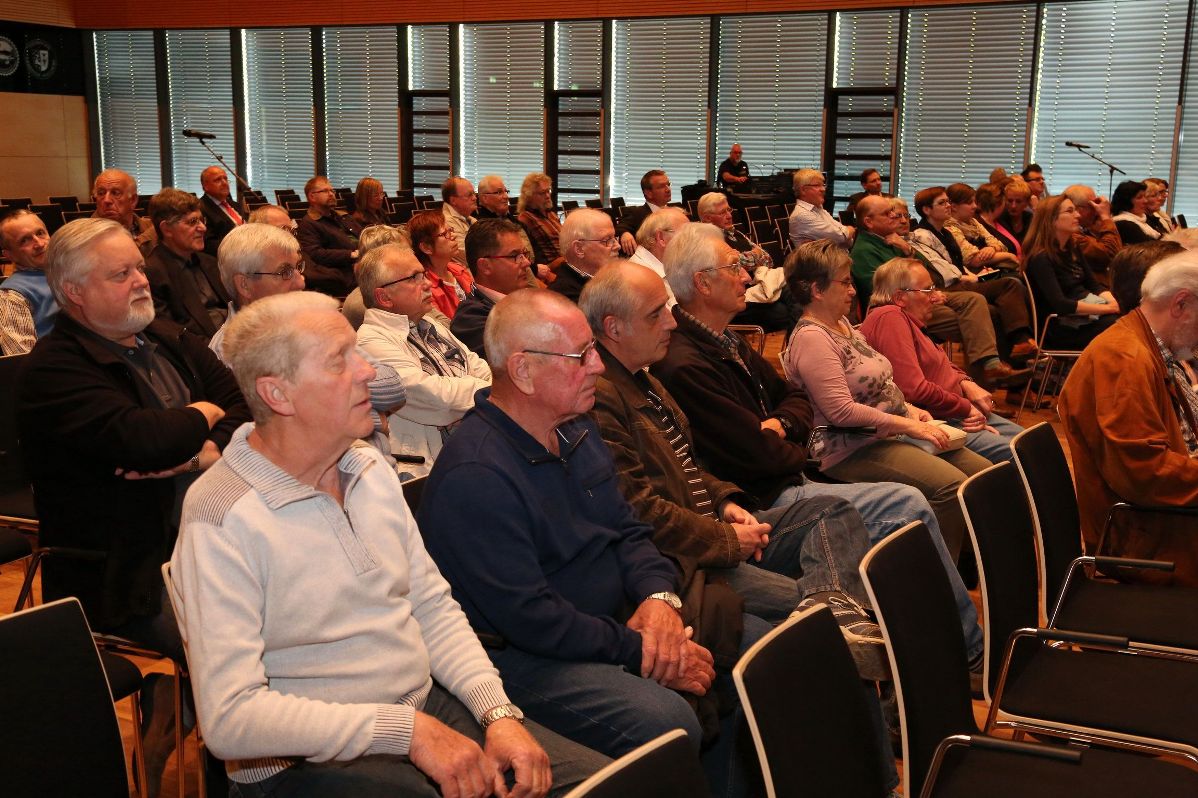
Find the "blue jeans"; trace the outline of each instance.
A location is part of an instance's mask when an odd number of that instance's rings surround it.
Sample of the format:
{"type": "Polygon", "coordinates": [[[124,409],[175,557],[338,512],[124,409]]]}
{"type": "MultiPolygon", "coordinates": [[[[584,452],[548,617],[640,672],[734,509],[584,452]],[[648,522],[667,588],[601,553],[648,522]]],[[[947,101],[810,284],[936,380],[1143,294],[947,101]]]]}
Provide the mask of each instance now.
{"type": "MultiPolygon", "coordinates": [[[[1022,432],[1024,428],[996,414],[990,414],[986,422],[997,431],[997,435],[987,431],[983,431],[967,434],[965,447],[995,464],[1013,460],[1013,455],[1010,444],[1014,437],[1022,432]]],[[[947,423],[962,430],[962,423],[958,418],[947,423]]]]}
{"type": "Polygon", "coordinates": [[[984,641],[976,609],[944,544],[938,523],[931,507],[917,488],[892,482],[822,483],[808,482],[786,488],[775,502],[774,507],[783,507],[810,496],[835,496],[849,500],[860,514],[872,545],[914,520],[922,521],[934,533],[930,536],[945,567],[956,602],[965,638],[968,656],[971,660],[983,651],[984,641]]]}
{"type": "MultiPolygon", "coordinates": [[[[229,798],[315,798],[319,796],[342,795],[366,798],[401,796],[416,798],[436,798],[442,794],[426,775],[405,756],[375,755],[347,761],[312,762],[301,761],[261,782],[243,784],[229,780],[229,798]]],[[[608,759],[529,721],[526,727],[549,756],[552,769],[553,784],[549,795],[563,796],[589,776],[607,764],[608,759]]],[[[484,732],[468,709],[439,685],[435,683],[422,711],[482,746],[485,742],[484,732]]],[[[510,771],[507,782],[510,788],[512,780],[510,771]]]]}

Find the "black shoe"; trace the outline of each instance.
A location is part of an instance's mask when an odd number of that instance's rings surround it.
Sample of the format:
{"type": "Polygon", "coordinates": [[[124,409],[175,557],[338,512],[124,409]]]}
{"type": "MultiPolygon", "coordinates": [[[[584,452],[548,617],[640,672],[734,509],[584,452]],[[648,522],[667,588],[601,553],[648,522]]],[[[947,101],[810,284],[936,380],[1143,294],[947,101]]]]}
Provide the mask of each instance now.
{"type": "Polygon", "coordinates": [[[796,612],[807,610],[819,604],[828,606],[839,626],[856,664],[861,678],[872,681],[885,681],[891,679],[891,672],[882,634],[878,625],[871,620],[864,608],[849,596],[841,591],[824,591],[809,595],[799,603],[796,612]]]}

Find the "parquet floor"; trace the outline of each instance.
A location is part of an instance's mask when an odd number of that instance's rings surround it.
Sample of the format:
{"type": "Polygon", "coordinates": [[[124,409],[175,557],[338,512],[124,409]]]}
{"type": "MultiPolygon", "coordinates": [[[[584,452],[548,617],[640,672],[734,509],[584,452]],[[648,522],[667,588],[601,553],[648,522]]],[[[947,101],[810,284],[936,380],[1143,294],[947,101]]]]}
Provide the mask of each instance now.
{"type": "MultiPolygon", "coordinates": [[[[10,612],[16,599],[23,574],[21,564],[0,567],[0,615],[10,612]]],[[[197,761],[194,737],[188,738],[185,748],[186,766],[186,798],[198,798],[196,774],[197,761]]],[[[1062,444],[1066,445],[1054,410],[1025,412],[1021,420],[1022,426],[1031,426],[1042,421],[1049,421],[1056,427],[1062,444]]],[[[131,712],[127,701],[118,704],[117,711],[127,751],[132,751],[132,729],[131,712]]],[[[168,763],[162,786],[161,795],[165,798],[177,795],[176,759],[173,755],[168,763]]],[[[766,339],[765,354],[771,363],[778,363],[778,356],[783,344],[781,334],[773,334],[766,339]]],[[[160,661],[136,659],[143,672],[169,672],[169,668],[160,661]]],[[[981,701],[974,703],[975,714],[980,725],[984,721],[986,708],[981,701]]],[[[976,590],[974,596],[975,602],[980,601],[976,590]]],[[[40,595],[40,589],[36,589],[34,595],[40,595]]]]}

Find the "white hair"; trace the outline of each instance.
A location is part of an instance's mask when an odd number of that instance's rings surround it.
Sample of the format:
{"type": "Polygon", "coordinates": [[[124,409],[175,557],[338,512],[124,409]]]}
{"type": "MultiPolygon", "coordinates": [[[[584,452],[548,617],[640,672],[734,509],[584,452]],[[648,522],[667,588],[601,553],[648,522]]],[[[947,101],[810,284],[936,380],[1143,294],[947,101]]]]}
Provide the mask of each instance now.
{"type": "Polygon", "coordinates": [[[682,228],[670,241],[662,257],[666,278],[678,302],[685,305],[695,297],[694,276],[700,272],[720,266],[717,244],[724,243],[724,233],[717,227],[708,223],[691,223],[682,228]]]}
{"type": "Polygon", "coordinates": [[[1187,250],[1163,259],[1153,265],[1144,278],[1141,288],[1142,301],[1158,306],[1169,301],[1178,291],[1186,290],[1198,297],[1198,252],[1187,250]]]}
{"type": "Polygon", "coordinates": [[[65,283],[83,285],[96,265],[91,249],[99,240],[108,236],[122,234],[132,240],[131,232],[117,221],[96,217],[75,219],[64,225],[52,236],[48,245],[45,270],[48,284],[59,306],[64,308],[69,306],[65,290],[65,283]]]}

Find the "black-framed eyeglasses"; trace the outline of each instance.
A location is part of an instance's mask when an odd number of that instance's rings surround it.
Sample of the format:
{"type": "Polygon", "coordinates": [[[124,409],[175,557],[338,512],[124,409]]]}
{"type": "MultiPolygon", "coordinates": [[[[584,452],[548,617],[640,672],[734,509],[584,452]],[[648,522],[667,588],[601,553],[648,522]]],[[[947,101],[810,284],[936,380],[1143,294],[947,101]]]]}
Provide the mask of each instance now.
{"type": "Polygon", "coordinates": [[[938,290],[934,287],[929,287],[925,288],[904,288],[899,290],[909,293],[917,293],[930,294],[938,290]]]}
{"type": "Polygon", "coordinates": [[[403,278],[400,278],[378,286],[378,288],[386,288],[396,284],[405,283],[415,280],[422,280],[427,273],[423,269],[403,278]]]}
{"type": "Polygon", "coordinates": [[[532,262],[532,254],[526,250],[522,250],[517,252],[504,254],[498,254],[487,256],[492,259],[501,259],[510,260],[518,263],[522,259],[529,262],[532,262]]]}
{"type": "Polygon", "coordinates": [[[284,264],[278,271],[270,272],[252,272],[251,274],[258,276],[273,276],[285,281],[289,281],[294,277],[296,273],[303,274],[305,270],[305,263],[302,261],[296,264],[284,264]]]}
{"type": "Polygon", "coordinates": [[[610,247],[617,243],[618,239],[614,235],[599,239],[581,238],[580,241],[588,242],[599,243],[605,246],[610,247]]]}
{"type": "Polygon", "coordinates": [[[520,350],[524,353],[529,354],[535,354],[565,358],[576,360],[580,366],[585,363],[589,355],[596,350],[597,341],[592,339],[579,353],[565,353],[531,349],[520,350]]]}

